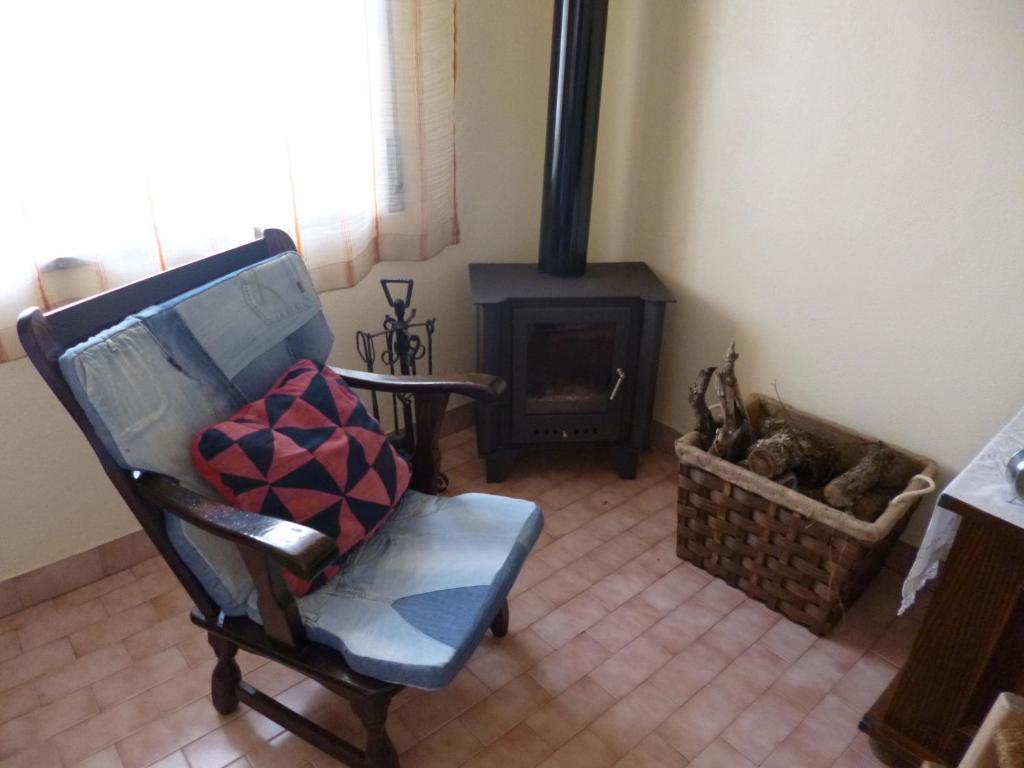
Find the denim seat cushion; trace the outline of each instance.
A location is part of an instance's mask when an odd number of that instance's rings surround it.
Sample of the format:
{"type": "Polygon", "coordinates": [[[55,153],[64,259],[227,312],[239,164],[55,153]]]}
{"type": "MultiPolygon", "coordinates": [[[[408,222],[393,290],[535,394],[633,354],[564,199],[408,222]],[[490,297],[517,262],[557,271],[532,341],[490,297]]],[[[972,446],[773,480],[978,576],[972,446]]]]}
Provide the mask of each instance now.
{"type": "MultiPolygon", "coordinates": [[[[543,525],[542,512],[533,502],[477,493],[437,498],[409,490],[393,515],[376,534],[349,554],[340,573],[320,589],[298,600],[301,617],[310,639],[336,648],[355,671],[381,680],[435,690],[448,684],[471,654],[504,601],[543,525]]],[[[259,622],[254,596],[249,602],[249,616],[259,622]]]]}
{"type": "MultiPolygon", "coordinates": [[[[325,363],[334,339],[323,317],[317,294],[299,255],[289,251],[224,276],[166,302],[145,309],[66,351],[59,360],[63,375],[110,454],[122,468],[152,471],[172,476],[191,489],[215,499],[217,494],[202,480],[191,464],[190,447],[193,436],[202,428],[225,419],[247,402],[263,395],[281,372],[303,357],[325,363]]],[[[253,585],[236,546],[169,515],[166,524],[172,545],[226,615],[244,615],[253,585]]]]}

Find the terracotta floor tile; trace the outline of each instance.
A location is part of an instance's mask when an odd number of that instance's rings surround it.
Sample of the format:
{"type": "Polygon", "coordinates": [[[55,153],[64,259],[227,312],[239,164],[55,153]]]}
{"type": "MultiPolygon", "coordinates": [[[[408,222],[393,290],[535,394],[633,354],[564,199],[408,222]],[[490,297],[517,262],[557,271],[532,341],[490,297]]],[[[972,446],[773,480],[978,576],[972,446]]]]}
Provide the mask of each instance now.
{"type": "Polygon", "coordinates": [[[723,614],[703,604],[690,600],[668,614],[648,630],[647,635],[674,654],[679,653],[701,637],[720,621],[723,614]]]}
{"type": "Polygon", "coordinates": [[[655,542],[665,537],[675,534],[677,522],[677,511],[674,503],[654,513],[630,529],[632,534],[646,541],[655,542]]]}
{"type": "Polygon", "coordinates": [[[448,688],[423,694],[421,703],[413,707],[403,705],[403,719],[418,739],[425,738],[491,694],[490,690],[468,670],[463,670],[448,688]]]}
{"type": "Polygon", "coordinates": [[[655,623],[663,617],[662,611],[645,601],[641,594],[624,603],[587,630],[586,634],[594,638],[610,651],[616,652],[638,637],[655,623]]]}
{"type": "Polygon", "coordinates": [[[75,657],[71,645],[65,637],[44,645],[32,647],[21,655],[0,664],[0,694],[34,678],[61,667],[73,661],[75,657]]]}
{"type": "Polygon", "coordinates": [[[151,689],[158,706],[164,713],[171,712],[206,696],[210,693],[210,679],[215,662],[211,660],[177,674],[172,678],[156,686],[151,689]]]}
{"type": "Polygon", "coordinates": [[[402,768],[451,768],[467,761],[483,749],[483,746],[466,726],[457,720],[451,722],[423,741],[417,744],[402,756],[402,768]]]}
{"type": "Polygon", "coordinates": [[[19,639],[23,648],[34,648],[57,639],[62,638],[80,629],[105,620],[109,616],[99,598],[88,602],[58,610],[46,618],[27,625],[18,630],[19,639]]]}
{"type": "Polygon", "coordinates": [[[0,662],[6,661],[18,655],[22,652],[17,632],[13,630],[0,634],[0,662]]]}
{"type": "Polygon", "coordinates": [[[646,602],[666,613],[672,611],[706,586],[712,580],[709,575],[691,566],[687,562],[678,565],[644,590],[640,595],[646,602]]]}
{"type": "Polygon", "coordinates": [[[806,712],[810,712],[842,677],[846,671],[836,659],[821,648],[812,645],[792,666],[787,669],[771,687],[771,691],[806,712]]]}
{"type": "MultiPolygon", "coordinates": [[[[176,648],[170,648],[124,667],[115,674],[111,674],[104,679],[94,682],[93,689],[97,702],[101,709],[106,709],[149,689],[173,677],[183,671],[187,666],[184,658],[176,648]]],[[[130,657],[124,652],[125,658],[130,662],[130,657]]]]}
{"type": "Polygon", "coordinates": [[[540,764],[541,768],[607,768],[615,762],[615,758],[606,745],[594,734],[588,730],[584,730],[540,764]]]}
{"type": "Polygon", "coordinates": [[[867,653],[844,675],[832,690],[833,694],[844,701],[852,709],[862,711],[868,710],[896,674],[897,668],[874,653],[867,653]]]}
{"type": "Polygon", "coordinates": [[[0,725],[0,759],[4,758],[24,750],[37,743],[45,740],[96,714],[98,709],[90,691],[83,689],[0,725]]]}
{"type": "Polygon", "coordinates": [[[660,480],[632,499],[631,503],[646,513],[652,513],[662,508],[666,505],[676,501],[678,492],[678,482],[675,478],[660,480]]]}
{"type": "Polygon", "coordinates": [[[165,757],[218,727],[229,719],[216,712],[208,698],[203,698],[143,727],[131,735],[117,742],[117,750],[126,768],[141,768],[165,757]]]}
{"type": "Polygon", "coordinates": [[[81,762],[76,764],[74,768],[123,768],[123,764],[120,759],[115,747],[111,746],[103,750],[92,755],[81,762]]]}
{"type": "Polygon", "coordinates": [[[732,611],[748,598],[739,590],[730,586],[720,579],[713,579],[705,587],[695,594],[693,598],[695,602],[702,604],[722,614],[726,614],[732,611]]]}
{"type": "Polygon", "coordinates": [[[723,734],[722,738],[738,751],[755,764],[763,762],[803,719],[805,715],[803,711],[785,700],[771,693],[766,693],[736,718],[723,734]]]}
{"type": "Polygon", "coordinates": [[[689,764],[690,768],[755,768],[756,764],[748,760],[726,743],[722,741],[716,741],[710,745],[696,758],[689,764]]]}
{"type": "MultiPolygon", "coordinates": [[[[631,531],[647,519],[643,512],[628,504],[609,509],[586,523],[586,528],[603,541],[613,540],[626,531],[631,531]]],[[[644,542],[649,540],[643,537],[644,542]]]]}
{"type": "Polygon", "coordinates": [[[536,680],[552,695],[560,694],[606,660],[610,655],[610,651],[587,634],[580,634],[537,664],[529,673],[536,680]]]}
{"type": "Polygon", "coordinates": [[[102,621],[70,634],[69,639],[76,654],[81,656],[136,634],[157,623],[157,615],[152,605],[147,602],[119,613],[116,617],[109,621],[102,621]]]}
{"type": "Polygon", "coordinates": [[[559,648],[573,638],[586,630],[606,615],[608,611],[599,600],[591,595],[584,593],[572,599],[535,623],[532,628],[547,642],[555,648],[559,648]]]}
{"type": "Polygon", "coordinates": [[[521,570],[513,588],[510,592],[510,596],[514,596],[536,585],[553,574],[553,570],[541,560],[531,556],[529,557],[521,570]]]}
{"type": "Polygon", "coordinates": [[[780,620],[780,616],[768,609],[760,603],[752,600],[745,600],[707,632],[703,639],[710,644],[714,645],[734,659],[756,642],[775,624],[780,620]]]}
{"type": "Polygon", "coordinates": [[[289,688],[305,679],[302,674],[290,668],[274,662],[270,662],[265,665],[244,675],[244,680],[269,696],[275,696],[279,693],[289,688]]]}
{"type": "Polygon", "coordinates": [[[151,627],[127,638],[122,641],[126,649],[133,659],[139,660],[172,646],[179,642],[195,636],[199,630],[192,623],[187,614],[179,614],[159,622],[151,627]]]}
{"type": "Polygon", "coordinates": [[[823,699],[812,711],[790,734],[764,764],[773,768],[782,768],[786,760],[798,759],[802,763],[810,765],[830,766],[848,747],[857,733],[857,725],[861,712],[850,708],[845,702],[830,694],[823,699]]]}
{"type": "Polygon", "coordinates": [[[160,714],[150,693],[146,692],[135,698],[98,714],[81,723],[58,734],[53,741],[66,765],[73,765],[91,755],[107,748],[159,717],[160,714]]]}
{"type": "Polygon", "coordinates": [[[459,719],[474,735],[481,744],[488,746],[528,717],[547,702],[552,696],[534,678],[524,673],[467,710],[459,719]]]}
{"type": "Polygon", "coordinates": [[[614,569],[619,569],[649,549],[651,545],[647,542],[626,532],[594,549],[591,554],[594,558],[606,564],[614,569]]]}
{"type": "Polygon", "coordinates": [[[0,692],[0,724],[30,712],[42,704],[35,680],[30,680],[6,691],[0,692]]]}
{"type": "Polygon", "coordinates": [[[641,636],[613,655],[590,673],[590,677],[607,691],[617,698],[623,697],[672,658],[669,652],[653,641],[645,637],[641,636]]]}
{"type": "Polygon", "coordinates": [[[130,570],[123,570],[81,587],[77,589],[54,598],[54,607],[59,610],[88,602],[114,590],[132,583],[137,579],[130,570]]]}
{"type": "Polygon", "coordinates": [[[148,768],[190,768],[186,759],[182,751],[177,751],[153,764],[148,768]]]}
{"type": "Polygon", "coordinates": [[[905,617],[900,617],[891,623],[871,647],[872,651],[894,665],[901,666],[908,659],[919,628],[918,624],[905,617]]]}
{"type": "Polygon", "coordinates": [[[534,589],[528,589],[510,599],[509,603],[510,609],[510,621],[509,630],[513,635],[525,629],[544,616],[551,612],[557,605],[534,589]]]}
{"type": "Polygon", "coordinates": [[[0,758],[0,765],[4,768],[62,768],[62,763],[55,747],[50,742],[44,742],[33,746],[12,755],[6,759],[0,758]]]}
{"type": "Polygon", "coordinates": [[[283,731],[282,726],[251,710],[244,714],[199,738],[186,746],[183,750],[191,768],[220,768],[242,756],[250,749],[276,736],[283,731]]]}
{"type": "Polygon", "coordinates": [[[715,683],[723,687],[742,708],[748,707],[763,694],[788,667],[788,663],[762,647],[754,645],[736,659],[718,676],[715,683]]]}
{"type": "Polygon", "coordinates": [[[653,582],[656,577],[650,572],[632,567],[631,563],[610,574],[594,584],[588,592],[593,595],[609,610],[614,610],[633,597],[637,595],[653,582]]]}
{"type": "Polygon", "coordinates": [[[115,615],[127,609],[147,601],[163,593],[179,588],[179,583],[174,576],[166,572],[156,572],[138,579],[133,583],[106,593],[99,598],[111,616],[115,615]]]}
{"type": "Polygon", "coordinates": [[[566,534],[539,552],[537,556],[554,569],[562,569],[579,557],[586,554],[598,546],[602,544],[602,540],[585,528],[579,528],[566,534]]]}
{"type": "Polygon", "coordinates": [[[194,605],[192,599],[181,587],[164,593],[152,598],[149,602],[155,609],[158,619],[162,620],[188,614],[194,605]]]}
{"type": "Polygon", "coordinates": [[[253,768],[292,768],[306,765],[323,754],[320,750],[291,733],[286,731],[279,734],[268,741],[257,745],[249,750],[246,756],[253,768]]]}
{"type": "MultiPolygon", "coordinates": [[[[53,600],[48,600],[41,603],[4,616],[0,620],[0,633],[16,630],[38,621],[53,617],[56,613],[53,600]]],[[[13,586],[12,582],[4,582],[13,586]]]]}
{"type": "Polygon", "coordinates": [[[532,667],[554,650],[549,644],[533,631],[527,629],[500,639],[490,637],[486,637],[477,652],[466,665],[492,691],[498,689],[532,667]]]}
{"type": "Polygon", "coordinates": [[[114,644],[84,656],[38,679],[36,685],[42,703],[49,703],[71,692],[106,678],[131,665],[131,659],[123,647],[114,644]]]}
{"type": "Polygon", "coordinates": [[[601,739],[617,757],[621,757],[638,745],[640,741],[655,730],[676,708],[675,703],[649,683],[644,683],[614,704],[588,728],[601,739]]]}
{"type": "Polygon", "coordinates": [[[556,540],[579,528],[599,516],[599,512],[578,502],[557,510],[551,510],[545,509],[545,531],[556,540]]]}
{"type": "Polygon", "coordinates": [[[536,585],[533,589],[554,605],[559,606],[564,604],[590,587],[592,583],[583,576],[577,573],[564,569],[554,573],[548,578],[536,585]]]}
{"type": "Polygon", "coordinates": [[[466,764],[466,768],[533,768],[554,750],[526,724],[520,724],[480,752],[466,764]]]}
{"type": "Polygon", "coordinates": [[[655,733],[651,733],[614,765],[614,768],[682,768],[687,762],[683,756],[661,737],[655,733]]]}
{"type": "Polygon", "coordinates": [[[547,743],[553,748],[560,747],[593,722],[615,703],[615,698],[588,677],[584,677],[535,712],[526,720],[526,724],[547,743]]]}
{"type": "Polygon", "coordinates": [[[698,640],[651,675],[650,682],[677,704],[681,706],[711,681],[730,664],[729,658],[716,648],[698,640]]]}
{"type": "Polygon", "coordinates": [[[743,711],[723,689],[713,683],[697,693],[659,727],[657,732],[687,758],[693,760],[711,744],[736,718],[743,711]]]}
{"type": "Polygon", "coordinates": [[[804,627],[783,617],[759,639],[758,643],[788,662],[794,662],[817,640],[816,636],[804,627]]]}

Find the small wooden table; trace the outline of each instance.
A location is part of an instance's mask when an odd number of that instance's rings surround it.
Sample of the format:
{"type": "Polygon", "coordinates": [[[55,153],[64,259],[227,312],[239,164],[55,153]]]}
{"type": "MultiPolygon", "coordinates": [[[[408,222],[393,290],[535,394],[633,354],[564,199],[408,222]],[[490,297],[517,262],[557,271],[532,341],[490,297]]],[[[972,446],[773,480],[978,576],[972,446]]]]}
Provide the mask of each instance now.
{"type": "Polygon", "coordinates": [[[1006,460],[1019,443],[1024,411],[1004,428],[950,485],[939,499],[939,506],[960,516],[961,522],[908,661],[874,706],[865,714],[859,727],[871,737],[874,752],[890,765],[918,768],[924,759],[956,765],[1001,690],[1024,694],[1024,505],[1017,501],[1003,475],[1006,460]]]}

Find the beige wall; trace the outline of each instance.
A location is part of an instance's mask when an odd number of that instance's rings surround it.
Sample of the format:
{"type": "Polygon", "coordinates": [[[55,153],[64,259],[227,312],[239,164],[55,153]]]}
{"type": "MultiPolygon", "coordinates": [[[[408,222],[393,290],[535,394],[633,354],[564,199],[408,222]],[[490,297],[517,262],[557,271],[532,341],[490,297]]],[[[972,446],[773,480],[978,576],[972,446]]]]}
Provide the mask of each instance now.
{"type": "MultiPolygon", "coordinates": [[[[1024,8],[1019,2],[901,2],[612,0],[592,232],[593,259],[646,259],[681,299],[669,312],[656,417],[678,429],[689,427],[684,391],[697,369],[718,359],[734,335],[742,353],[740,372],[748,389],[771,390],[773,380],[786,400],[936,457],[947,471],[958,467],[1024,401],[1024,356],[1016,353],[1024,318],[1019,260],[1024,254],[1024,8]]],[[[534,259],[540,198],[551,8],[549,0],[471,0],[459,3],[458,180],[463,242],[426,264],[383,264],[358,287],[322,297],[338,339],[334,363],[353,364],[351,333],[382,311],[376,279],[384,274],[417,278],[416,305],[439,318],[439,369],[467,369],[474,363],[473,318],[464,266],[470,260],[534,259]]],[[[135,523],[106,483],[87,447],[24,360],[0,366],[0,520],[0,580],[97,545],[135,529],[135,523]]]]}
{"type": "MultiPolygon", "coordinates": [[[[741,354],[738,370],[747,389],[771,392],[775,381],[784,400],[937,458],[946,473],[962,466],[995,430],[1024,404],[1024,67],[1024,5],[1017,0],[737,1],[613,0],[600,141],[593,252],[598,258],[644,258],[673,289],[680,301],[668,314],[656,417],[678,429],[691,425],[684,392],[700,367],[717,362],[734,336],[741,354]]],[[[915,540],[923,519],[907,535],[915,540]]]]}
{"type": "MultiPolygon", "coordinates": [[[[551,11],[546,0],[506,2],[502,0],[473,0],[459,3],[459,73],[457,99],[458,194],[463,241],[427,263],[382,263],[357,287],[322,295],[325,313],[337,336],[333,364],[357,365],[352,337],[356,328],[381,320],[384,307],[378,279],[383,276],[410,276],[416,279],[415,303],[423,317],[438,317],[437,370],[470,370],[475,360],[474,314],[469,299],[466,265],[469,261],[527,259],[535,255],[538,228],[551,11]]],[[[0,580],[83,551],[137,529],[135,521],[107,482],[85,441],[24,359],[0,367],[0,580]]]]}

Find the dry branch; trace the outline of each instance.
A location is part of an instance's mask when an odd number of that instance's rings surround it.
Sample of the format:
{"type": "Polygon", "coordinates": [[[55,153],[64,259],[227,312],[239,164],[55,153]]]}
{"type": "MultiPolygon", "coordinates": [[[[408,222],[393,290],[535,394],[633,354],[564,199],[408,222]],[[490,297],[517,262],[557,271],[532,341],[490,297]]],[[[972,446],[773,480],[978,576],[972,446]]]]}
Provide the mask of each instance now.
{"type": "Polygon", "coordinates": [[[695,382],[690,386],[688,399],[697,421],[695,429],[699,436],[701,449],[707,450],[711,445],[715,437],[716,425],[706,401],[706,394],[712,378],[717,368],[713,366],[701,369],[695,382]]]}

